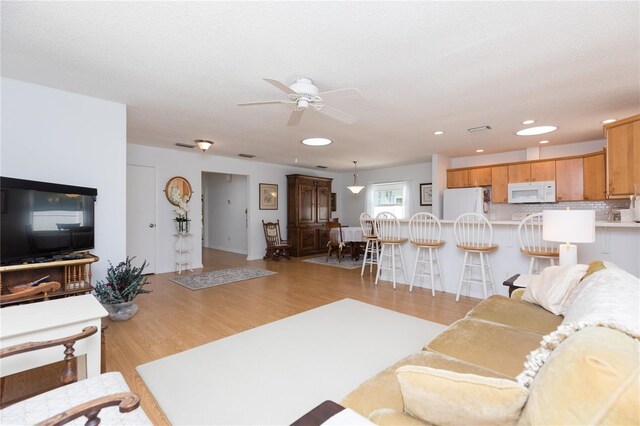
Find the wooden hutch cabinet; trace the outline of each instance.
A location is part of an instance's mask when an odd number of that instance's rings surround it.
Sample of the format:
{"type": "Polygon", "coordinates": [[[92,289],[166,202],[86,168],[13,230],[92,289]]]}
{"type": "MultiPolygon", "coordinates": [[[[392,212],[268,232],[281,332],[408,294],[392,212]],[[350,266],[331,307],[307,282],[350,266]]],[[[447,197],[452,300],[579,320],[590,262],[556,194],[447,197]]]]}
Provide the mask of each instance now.
{"type": "Polygon", "coordinates": [[[331,178],[316,177],[295,174],[287,176],[288,183],[287,188],[287,219],[288,239],[291,245],[290,254],[295,257],[323,253],[329,240],[327,227],[331,214],[331,178]]]}

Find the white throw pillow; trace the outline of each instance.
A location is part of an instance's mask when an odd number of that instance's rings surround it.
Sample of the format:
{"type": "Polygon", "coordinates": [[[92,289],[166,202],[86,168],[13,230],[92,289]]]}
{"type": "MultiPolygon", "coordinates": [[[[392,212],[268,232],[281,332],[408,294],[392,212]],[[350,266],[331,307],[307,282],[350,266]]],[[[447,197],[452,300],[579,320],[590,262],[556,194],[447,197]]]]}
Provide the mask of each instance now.
{"type": "Polygon", "coordinates": [[[621,269],[605,269],[586,277],[575,291],[571,302],[567,307],[563,324],[578,322],[592,324],[604,324],[613,325],[635,336],[640,336],[640,279],[621,269]]]}
{"type": "Polygon", "coordinates": [[[565,303],[573,291],[587,271],[589,265],[576,264],[578,265],[553,266],[547,267],[538,275],[533,279],[523,293],[522,300],[539,305],[556,315],[563,315],[566,310],[565,303]]]}

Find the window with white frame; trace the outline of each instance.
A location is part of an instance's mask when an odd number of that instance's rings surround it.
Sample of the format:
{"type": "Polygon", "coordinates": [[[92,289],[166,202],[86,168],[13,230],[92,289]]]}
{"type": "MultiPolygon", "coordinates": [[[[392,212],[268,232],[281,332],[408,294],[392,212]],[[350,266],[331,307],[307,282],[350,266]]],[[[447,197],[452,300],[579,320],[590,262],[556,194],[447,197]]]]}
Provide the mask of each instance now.
{"type": "Polygon", "coordinates": [[[382,212],[390,212],[399,218],[407,218],[409,214],[407,195],[407,182],[390,182],[370,185],[369,192],[369,213],[374,217],[382,212]]]}

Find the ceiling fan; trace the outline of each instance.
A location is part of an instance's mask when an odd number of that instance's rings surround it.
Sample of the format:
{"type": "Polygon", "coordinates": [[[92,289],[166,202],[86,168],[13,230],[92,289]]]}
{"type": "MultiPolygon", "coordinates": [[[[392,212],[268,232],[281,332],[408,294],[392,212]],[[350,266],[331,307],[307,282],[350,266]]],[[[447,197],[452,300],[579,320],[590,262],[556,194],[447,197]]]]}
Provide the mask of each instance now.
{"type": "Polygon", "coordinates": [[[349,124],[356,122],[356,117],[343,111],[324,103],[323,96],[328,95],[355,96],[360,97],[360,92],[354,88],[341,89],[323,92],[319,92],[318,87],[313,84],[312,80],[305,78],[298,78],[295,83],[289,86],[277,80],[268,78],[262,79],[287,94],[289,98],[288,100],[281,100],[261,101],[242,103],[237,104],[240,106],[245,106],[275,104],[293,104],[294,108],[288,121],[287,126],[295,126],[299,123],[304,111],[310,108],[337,120],[349,124]]]}

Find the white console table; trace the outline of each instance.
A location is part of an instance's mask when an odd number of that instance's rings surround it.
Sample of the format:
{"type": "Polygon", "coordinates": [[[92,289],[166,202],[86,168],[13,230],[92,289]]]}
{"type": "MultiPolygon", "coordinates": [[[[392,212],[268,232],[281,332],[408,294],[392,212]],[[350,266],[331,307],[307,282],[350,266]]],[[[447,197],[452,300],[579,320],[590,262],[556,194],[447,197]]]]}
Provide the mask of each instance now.
{"type": "Polygon", "coordinates": [[[178,274],[185,270],[193,271],[191,264],[191,257],[192,245],[191,241],[192,233],[177,233],[179,234],[174,234],[177,238],[175,245],[176,257],[176,269],[175,269],[178,274]]]}
{"type": "MultiPolygon", "coordinates": [[[[87,338],[77,341],[74,346],[74,355],[78,356],[78,379],[100,375],[101,357],[101,319],[109,314],[92,294],[78,296],[7,307],[0,310],[0,349],[23,343],[46,341],[65,337],[80,333],[85,327],[96,326],[99,332],[87,338]],[[86,355],[86,359],[80,355],[86,355]]],[[[0,377],[64,360],[64,346],[59,346],[35,351],[0,359],[0,377]]]]}

